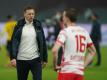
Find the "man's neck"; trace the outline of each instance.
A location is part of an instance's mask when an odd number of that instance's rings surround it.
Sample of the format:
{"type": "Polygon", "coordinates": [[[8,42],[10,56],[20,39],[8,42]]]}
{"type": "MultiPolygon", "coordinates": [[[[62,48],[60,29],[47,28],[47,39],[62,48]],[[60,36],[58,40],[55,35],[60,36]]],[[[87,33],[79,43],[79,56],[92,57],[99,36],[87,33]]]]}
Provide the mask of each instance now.
{"type": "Polygon", "coordinates": [[[27,24],[32,24],[34,22],[32,21],[28,21],[26,18],[25,20],[27,24]]]}
{"type": "Polygon", "coordinates": [[[76,23],[74,22],[67,22],[67,27],[72,27],[76,25],[76,23]]]}

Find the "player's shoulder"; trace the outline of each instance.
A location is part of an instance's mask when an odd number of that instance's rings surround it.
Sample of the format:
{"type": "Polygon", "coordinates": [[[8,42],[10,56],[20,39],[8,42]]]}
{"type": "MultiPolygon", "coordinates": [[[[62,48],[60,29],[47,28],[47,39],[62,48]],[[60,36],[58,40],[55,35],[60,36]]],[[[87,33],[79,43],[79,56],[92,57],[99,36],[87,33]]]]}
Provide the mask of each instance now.
{"type": "Polygon", "coordinates": [[[68,28],[70,27],[62,29],[62,32],[68,33],[71,29],[68,28]]]}
{"type": "Polygon", "coordinates": [[[67,28],[65,28],[61,30],[60,33],[66,33],[67,32],[67,28]]]}
{"type": "Polygon", "coordinates": [[[5,28],[11,27],[10,26],[10,22],[6,22],[5,24],[5,28]]]}
{"type": "Polygon", "coordinates": [[[77,26],[78,29],[84,30],[86,29],[81,26],[77,26]]]}
{"type": "Polygon", "coordinates": [[[17,24],[17,20],[16,22],[14,19],[13,24],[17,24]]]}
{"type": "Polygon", "coordinates": [[[66,35],[67,35],[67,30],[66,29],[62,29],[61,31],[60,29],[59,35],[63,35],[61,34],[66,35]]]}
{"type": "Polygon", "coordinates": [[[87,30],[84,28],[80,26],[77,27],[77,28],[82,31],[86,33],[87,33],[87,30]]]}

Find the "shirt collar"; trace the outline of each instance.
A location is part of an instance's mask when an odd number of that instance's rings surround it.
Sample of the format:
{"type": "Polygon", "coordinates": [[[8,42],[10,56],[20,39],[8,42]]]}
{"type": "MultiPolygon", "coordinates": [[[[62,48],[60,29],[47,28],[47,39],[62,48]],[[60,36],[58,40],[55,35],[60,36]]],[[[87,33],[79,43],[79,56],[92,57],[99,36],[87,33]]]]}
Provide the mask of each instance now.
{"type": "Polygon", "coordinates": [[[26,18],[25,20],[26,24],[33,24],[33,20],[32,22],[29,22],[26,18]]]}

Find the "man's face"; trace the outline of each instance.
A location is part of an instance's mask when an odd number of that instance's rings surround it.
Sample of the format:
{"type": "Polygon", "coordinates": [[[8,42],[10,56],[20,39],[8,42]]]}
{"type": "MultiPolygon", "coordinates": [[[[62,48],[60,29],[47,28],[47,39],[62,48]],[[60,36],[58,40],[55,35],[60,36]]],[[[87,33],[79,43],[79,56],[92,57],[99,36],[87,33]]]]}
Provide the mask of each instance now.
{"type": "Polygon", "coordinates": [[[91,17],[92,22],[93,21],[97,20],[96,19],[96,18],[93,14],[91,17]]]}
{"type": "Polygon", "coordinates": [[[35,11],[32,9],[28,9],[30,10],[26,10],[24,13],[24,16],[27,21],[32,22],[34,18],[35,14],[35,11]]]}

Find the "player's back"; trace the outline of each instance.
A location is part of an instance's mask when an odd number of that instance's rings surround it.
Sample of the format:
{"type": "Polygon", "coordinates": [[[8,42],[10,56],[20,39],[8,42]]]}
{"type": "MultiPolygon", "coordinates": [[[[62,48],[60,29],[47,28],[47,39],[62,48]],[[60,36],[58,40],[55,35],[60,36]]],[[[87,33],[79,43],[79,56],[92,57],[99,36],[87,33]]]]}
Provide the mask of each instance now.
{"type": "Polygon", "coordinates": [[[63,69],[62,67],[62,73],[64,70],[64,72],[68,71],[67,72],[71,71],[72,73],[72,71],[76,72],[77,70],[77,73],[82,74],[84,73],[79,69],[84,69],[84,58],[87,46],[88,46],[88,43],[92,43],[92,42],[87,31],[83,28],[78,26],[73,26],[66,28],[60,32],[59,37],[59,41],[63,43],[64,43],[64,52],[62,64],[63,69]]]}
{"type": "Polygon", "coordinates": [[[66,36],[65,47],[65,52],[64,50],[65,59],[67,57],[68,60],[68,57],[71,57],[68,55],[84,55],[86,50],[87,42],[87,34],[86,30],[78,26],[73,26],[75,27],[69,27],[63,30],[64,31],[66,36]]]}

